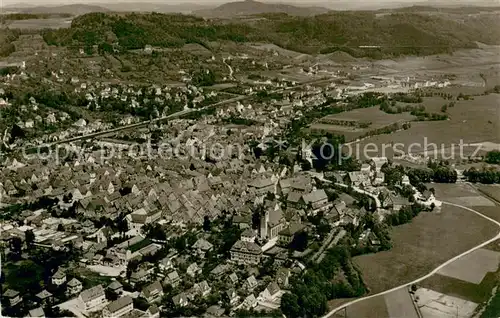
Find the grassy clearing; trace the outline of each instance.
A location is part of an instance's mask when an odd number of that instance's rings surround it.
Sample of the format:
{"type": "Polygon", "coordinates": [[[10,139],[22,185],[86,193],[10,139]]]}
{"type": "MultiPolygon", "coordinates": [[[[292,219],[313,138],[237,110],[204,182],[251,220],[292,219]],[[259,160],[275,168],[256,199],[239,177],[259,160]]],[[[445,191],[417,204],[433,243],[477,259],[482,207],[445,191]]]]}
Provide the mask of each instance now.
{"type": "Polygon", "coordinates": [[[497,230],[496,225],[464,209],[444,205],[440,213],[422,213],[410,223],[392,229],[393,246],[391,250],[373,254],[359,256],[353,259],[362,272],[364,280],[372,293],[380,292],[413,280],[424,275],[449,259],[493,237],[497,230]]]}

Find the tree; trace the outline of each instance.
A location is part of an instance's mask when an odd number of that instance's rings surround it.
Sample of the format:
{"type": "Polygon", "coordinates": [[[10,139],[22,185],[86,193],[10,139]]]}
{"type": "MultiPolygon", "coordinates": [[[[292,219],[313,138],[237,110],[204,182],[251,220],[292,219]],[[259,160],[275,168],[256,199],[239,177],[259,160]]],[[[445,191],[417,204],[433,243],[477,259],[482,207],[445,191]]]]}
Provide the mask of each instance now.
{"type": "Polygon", "coordinates": [[[303,171],[307,171],[311,170],[312,167],[309,161],[305,160],[301,162],[301,168],[303,171]]]}
{"type": "Polygon", "coordinates": [[[181,252],[185,250],[187,246],[186,239],[184,236],[181,236],[177,238],[174,243],[174,246],[177,251],[181,252]]]}
{"type": "Polygon", "coordinates": [[[281,309],[284,315],[288,317],[300,317],[302,312],[301,308],[298,303],[299,300],[297,295],[293,293],[286,293],[282,296],[281,301],[281,309]]]}
{"type": "Polygon", "coordinates": [[[276,197],[274,193],[270,192],[268,192],[265,196],[265,200],[267,200],[272,201],[276,199],[276,197]]]}
{"type": "Polygon", "coordinates": [[[118,232],[123,234],[124,233],[128,231],[128,224],[126,220],[123,216],[119,216],[116,222],[116,227],[118,230],[118,232]]]}
{"type": "Polygon", "coordinates": [[[28,249],[30,249],[34,246],[35,236],[33,232],[33,230],[27,230],[25,233],[25,238],[26,244],[28,249]]]}
{"type": "Polygon", "coordinates": [[[11,136],[10,143],[11,143],[17,138],[24,138],[25,136],[25,132],[16,124],[14,124],[11,131],[11,136]]]}
{"type": "Polygon", "coordinates": [[[295,249],[293,250],[303,251],[307,248],[308,244],[308,236],[307,232],[303,231],[301,231],[301,232],[295,235],[291,243],[290,244],[290,248],[295,249]]]}
{"type": "Polygon", "coordinates": [[[160,224],[156,224],[152,225],[148,224],[149,225],[144,226],[143,230],[146,234],[146,237],[152,239],[163,241],[166,241],[167,237],[165,232],[161,226],[160,224]]]}
{"type": "Polygon", "coordinates": [[[203,228],[203,229],[205,232],[209,232],[211,229],[211,222],[208,216],[206,214],[204,217],[203,228]]]}
{"type": "Polygon", "coordinates": [[[39,292],[40,285],[43,280],[43,276],[44,268],[30,260],[26,260],[15,264],[13,268],[9,270],[6,277],[6,281],[7,285],[17,290],[22,294],[30,292],[39,292]]]}
{"type": "Polygon", "coordinates": [[[208,70],[202,71],[204,70],[202,70],[195,73],[192,78],[192,83],[197,86],[211,86],[215,84],[216,82],[215,75],[212,71],[208,70]]]}
{"type": "Polygon", "coordinates": [[[500,164],[500,151],[491,151],[486,154],[486,156],[485,161],[490,164],[500,164]]]}
{"type": "Polygon", "coordinates": [[[22,247],[23,243],[21,239],[21,238],[17,237],[13,237],[10,241],[10,248],[12,252],[13,253],[19,255],[20,255],[22,251],[22,247]]]}
{"type": "Polygon", "coordinates": [[[321,222],[320,224],[316,226],[316,231],[319,236],[320,234],[320,237],[322,240],[329,234],[331,230],[331,226],[329,223],[325,222],[321,222]]]}
{"type": "Polygon", "coordinates": [[[127,279],[129,279],[131,275],[139,266],[139,261],[135,260],[131,260],[127,265],[126,271],[126,275],[127,279]]]}

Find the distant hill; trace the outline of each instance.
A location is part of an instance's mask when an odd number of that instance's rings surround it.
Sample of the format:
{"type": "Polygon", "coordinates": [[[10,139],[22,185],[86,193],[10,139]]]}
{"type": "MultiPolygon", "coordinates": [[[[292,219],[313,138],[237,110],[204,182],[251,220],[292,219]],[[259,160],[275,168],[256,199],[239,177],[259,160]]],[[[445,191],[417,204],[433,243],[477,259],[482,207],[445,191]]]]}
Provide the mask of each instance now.
{"type": "Polygon", "coordinates": [[[204,10],[208,10],[214,8],[215,6],[204,5],[200,5],[195,3],[169,4],[141,2],[118,2],[116,3],[103,3],[99,5],[103,7],[112,11],[121,12],[147,12],[170,13],[192,13],[193,11],[204,10]]]}
{"type": "Polygon", "coordinates": [[[242,43],[268,43],[293,51],[310,54],[326,54],[337,53],[329,56],[335,59],[370,57],[375,59],[406,55],[427,55],[452,52],[461,48],[477,48],[477,42],[500,45],[500,15],[496,13],[478,14],[467,14],[396,12],[364,11],[331,11],[326,14],[311,16],[292,16],[284,14],[271,14],[261,15],[258,22],[236,19],[229,21],[176,14],[121,14],[92,13],[75,18],[72,23],[71,28],[44,32],[45,41],[51,45],[91,46],[98,45],[104,51],[111,50],[112,45],[118,45],[123,50],[141,49],[148,45],[166,48],[180,48],[189,43],[196,43],[208,48],[210,42],[228,41],[242,43]]]}
{"type": "Polygon", "coordinates": [[[109,10],[100,6],[80,4],[73,4],[71,5],[54,6],[50,6],[18,7],[9,7],[8,11],[12,12],[28,14],[61,14],[82,15],[95,12],[108,12],[109,10]]]}
{"type": "Polygon", "coordinates": [[[414,5],[410,7],[406,7],[394,9],[380,9],[379,12],[400,12],[423,13],[447,13],[463,15],[464,14],[475,14],[487,12],[500,12],[500,3],[497,3],[497,6],[486,7],[482,6],[468,6],[464,7],[454,6],[450,3],[446,6],[428,6],[414,5]]]}
{"type": "Polygon", "coordinates": [[[226,3],[213,9],[195,11],[194,14],[205,17],[229,18],[239,16],[244,16],[268,13],[285,13],[292,16],[309,16],[326,13],[330,10],[322,7],[301,7],[285,4],[264,3],[252,0],[247,0],[243,1],[226,3]]]}
{"type": "Polygon", "coordinates": [[[480,7],[499,7],[499,0],[452,0],[454,1],[446,0],[428,0],[426,1],[420,1],[422,2],[417,1],[413,4],[418,5],[424,6],[447,7],[467,7],[471,6],[480,7]]]}

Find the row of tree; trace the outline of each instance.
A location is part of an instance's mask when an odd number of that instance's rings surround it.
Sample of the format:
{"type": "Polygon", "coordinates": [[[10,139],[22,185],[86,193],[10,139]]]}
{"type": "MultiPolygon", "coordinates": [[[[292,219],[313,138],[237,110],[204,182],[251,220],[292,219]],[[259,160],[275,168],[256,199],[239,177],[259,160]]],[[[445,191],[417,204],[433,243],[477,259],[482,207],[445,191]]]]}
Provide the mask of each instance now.
{"type": "Polygon", "coordinates": [[[438,163],[430,163],[428,168],[407,168],[405,171],[409,178],[410,183],[415,186],[422,183],[436,182],[437,183],[456,183],[458,176],[457,172],[451,167],[442,161],[438,163]]]}
{"type": "Polygon", "coordinates": [[[418,108],[413,110],[410,114],[414,116],[416,116],[418,121],[439,121],[446,120],[449,118],[447,114],[430,113],[425,110],[425,106],[423,109],[420,107],[418,108]]]}
{"type": "Polygon", "coordinates": [[[397,226],[411,222],[411,220],[420,214],[420,212],[424,211],[425,209],[424,207],[418,204],[413,204],[411,205],[402,207],[400,210],[387,216],[386,221],[386,223],[392,226],[397,226]]]}
{"type": "Polygon", "coordinates": [[[479,170],[473,167],[464,172],[464,175],[467,181],[475,183],[496,184],[500,183],[500,171],[496,169],[492,168],[484,168],[479,170]]]}

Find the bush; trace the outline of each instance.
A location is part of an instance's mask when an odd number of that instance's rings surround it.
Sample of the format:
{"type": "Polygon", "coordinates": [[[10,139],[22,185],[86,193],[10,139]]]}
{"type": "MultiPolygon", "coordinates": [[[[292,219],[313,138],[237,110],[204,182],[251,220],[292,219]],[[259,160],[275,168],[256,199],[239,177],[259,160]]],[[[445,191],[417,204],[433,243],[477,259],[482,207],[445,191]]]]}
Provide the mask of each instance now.
{"type": "Polygon", "coordinates": [[[489,163],[490,164],[500,164],[500,151],[493,150],[495,151],[491,151],[486,154],[485,162],[489,163]]]}

